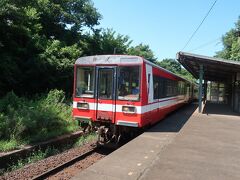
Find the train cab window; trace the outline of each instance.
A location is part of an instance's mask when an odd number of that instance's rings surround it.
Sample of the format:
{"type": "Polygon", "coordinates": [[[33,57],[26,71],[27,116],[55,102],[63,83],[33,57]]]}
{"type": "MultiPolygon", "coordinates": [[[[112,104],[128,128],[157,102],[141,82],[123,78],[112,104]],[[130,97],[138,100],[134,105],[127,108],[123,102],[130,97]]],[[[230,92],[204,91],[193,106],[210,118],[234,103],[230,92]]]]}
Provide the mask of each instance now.
{"type": "Polygon", "coordinates": [[[118,80],[118,99],[121,100],[139,100],[140,88],[139,86],[140,82],[140,67],[138,66],[131,66],[127,67],[123,66],[124,67],[119,67],[118,80]]]}
{"type": "Polygon", "coordinates": [[[76,81],[76,87],[75,91],[76,97],[84,97],[93,98],[94,96],[94,87],[95,71],[94,67],[79,67],[77,68],[76,81]]]}

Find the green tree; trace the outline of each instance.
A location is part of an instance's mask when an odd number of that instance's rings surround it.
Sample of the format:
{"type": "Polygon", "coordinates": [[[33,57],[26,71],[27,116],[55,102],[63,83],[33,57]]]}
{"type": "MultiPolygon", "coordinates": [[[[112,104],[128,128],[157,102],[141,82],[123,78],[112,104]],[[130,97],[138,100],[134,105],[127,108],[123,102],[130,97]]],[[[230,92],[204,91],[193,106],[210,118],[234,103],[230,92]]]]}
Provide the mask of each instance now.
{"type": "Polygon", "coordinates": [[[97,29],[99,30],[95,30],[93,34],[89,34],[86,38],[85,49],[84,48],[85,55],[92,55],[111,54],[126,54],[129,47],[131,43],[132,42],[128,36],[122,35],[117,33],[112,29],[97,29]]]}
{"type": "Polygon", "coordinates": [[[76,57],[80,56],[83,52],[81,45],[85,43],[83,29],[87,29],[94,30],[94,26],[99,24],[99,20],[101,16],[93,6],[92,2],[89,0],[30,0],[26,1],[10,0],[0,0],[0,57],[1,61],[0,68],[0,97],[8,91],[14,90],[17,94],[33,93],[45,91],[49,86],[49,82],[53,82],[50,87],[69,89],[71,91],[70,85],[64,88],[65,81],[72,81],[72,76],[67,73],[73,74],[73,70],[69,71],[69,65],[72,65],[76,57]],[[61,77],[68,77],[63,80],[61,77]]]}
{"type": "Polygon", "coordinates": [[[143,57],[148,60],[154,63],[156,63],[157,57],[156,59],[153,52],[148,45],[145,45],[141,43],[141,44],[138,45],[134,47],[131,47],[129,48],[127,53],[130,55],[135,55],[143,57]]]}
{"type": "Polygon", "coordinates": [[[101,39],[100,44],[101,54],[114,54],[112,53],[119,54],[124,54],[126,53],[128,48],[132,41],[131,41],[129,37],[124,35],[118,34],[113,30],[112,29],[108,29],[103,31],[102,31],[101,35],[101,39]]]}
{"type": "Polygon", "coordinates": [[[157,64],[162,67],[174,73],[191,81],[195,82],[196,80],[186,69],[182,68],[180,63],[173,59],[164,59],[161,61],[157,61],[157,64]]]}
{"type": "Polygon", "coordinates": [[[182,69],[180,63],[179,64],[176,60],[172,59],[163,59],[162,61],[158,61],[157,64],[162,67],[174,73],[179,73],[181,70],[182,69]]]}
{"type": "Polygon", "coordinates": [[[228,32],[222,37],[223,49],[222,51],[217,52],[216,57],[224,58],[225,59],[229,59],[233,60],[240,61],[240,16],[235,24],[235,28],[232,29],[228,32]]]}
{"type": "MultiPolygon", "coordinates": [[[[44,87],[48,89],[53,89],[57,87],[60,89],[62,89],[66,92],[70,93],[72,92],[73,74],[73,65],[76,59],[82,54],[82,50],[79,48],[77,44],[74,44],[68,47],[65,43],[58,40],[51,40],[53,41],[48,41],[47,47],[43,53],[39,54],[39,57],[43,60],[47,60],[48,67],[47,69],[47,73],[48,77],[44,76],[46,81],[45,82],[44,87]]],[[[33,88],[37,86],[37,84],[32,84],[33,88]]],[[[41,88],[43,84],[39,87],[40,88],[41,88]]]]}

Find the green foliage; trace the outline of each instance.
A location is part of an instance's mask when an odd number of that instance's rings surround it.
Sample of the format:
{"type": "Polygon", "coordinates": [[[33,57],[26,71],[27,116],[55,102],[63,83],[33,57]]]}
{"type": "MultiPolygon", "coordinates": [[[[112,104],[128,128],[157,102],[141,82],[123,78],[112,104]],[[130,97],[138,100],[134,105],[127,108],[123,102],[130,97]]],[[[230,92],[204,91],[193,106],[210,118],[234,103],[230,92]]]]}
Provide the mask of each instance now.
{"type": "Polygon", "coordinates": [[[101,16],[94,7],[90,0],[36,0],[22,1],[2,0],[0,3],[0,35],[0,57],[1,61],[0,68],[0,96],[4,95],[8,92],[12,90],[18,94],[24,95],[44,92],[48,89],[56,88],[66,90],[69,95],[72,91],[73,72],[72,68],[74,60],[82,54],[81,47],[81,43],[86,43],[83,37],[83,29],[87,28],[93,30],[94,26],[99,24],[99,20],[101,16]]]}
{"type": "MultiPolygon", "coordinates": [[[[17,144],[28,143],[45,140],[59,135],[71,132],[77,129],[78,127],[75,121],[72,120],[71,114],[72,108],[64,103],[65,97],[64,92],[60,90],[51,90],[47,96],[41,96],[34,100],[29,100],[25,98],[21,98],[17,96],[12,92],[8,93],[0,102],[0,111],[2,112],[0,115],[0,136],[1,142],[6,141],[6,147],[9,143],[17,141],[17,144]]],[[[9,148],[5,148],[1,149],[12,149],[11,147],[9,148]]]]}
{"type": "Polygon", "coordinates": [[[126,54],[129,47],[131,43],[132,42],[128,36],[122,35],[117,33],[112,29],[100,29],[102,30],[98,30],[94,31],[94,34],[88,34],[88,35],[85,40],[85,44],[81,44],[83,45],[85,55],[92,55],[111,54],[121,54],[126,54]]]}
{"type": "Polygon", "coordinates": [[[90,133],[92,134],[89,134],[85,136],[81,136],[77,141],[78,142],[75,142],[74,146],[76,147],[81,146],[89,142],[91,142],[95,140],[97,140],[97,135],[94,133],[90,133]]]}
{"type": "Polygon", "coordinates": [[[103,54],[113,54],[114,52],[114,47],[115,49],[115,53],[118,54],[122,54],[126,53],[129,46],[131,42],[128,36],[125,36],[120,34],[116,34],[116,32],[111,29],[107,29],[107,30],[102,31],[101,35],[100,46],[101,51],[99,51],[103,54]]]}
{"type": "Polygon", "coordinates": [[[180,72],[182,68],[181,69],[181,64],[176,61],[177,60],[171,59],[163,59],[162,61],[158,61],[157,64],[162,67],[174,73],[178,73],[180,72]]]}
{"type": "Polygon", "coordinates": [[[82,54],[81,50],[77,47],[77,44],[72,45],[70,46],[66,46],[65,44],[58,40],[49,40],[47,44],[46,51],[40,54],[41,59],[44,59],[48,61],[48,64],[56,68],[56,70],[60,71],[65,69],[68,68],[73,68],[73,65],[76,59],[77,58],[82,54]]]}
{"type": "Polygon", "coordinates": [[[0,140],[0,152],[3,151],[8,151],[16,149],[19,145],[20,144],[16,141],[18,140],[12,139],[8,141],[0,140]]]}
{"type": "Polygon", "coordinates": [[[153,52],[148,45],[145,45],[141,43],[141,44],[138,45],[134,47],[130,47],[128,50],[128,54],[131,55],[135,55],[143,57],[148,60],[154,63],[156,63],[156,58],[154,56],[153,52]]]}
{"type": "Polygon", "coordinates": [[[221,58],[233,60],[240,61],[240,16],[238,20],[235,24],[235,28],[232,29],[228,32],[222,37],[223,46],[224,46],[222,51],[217,52],[216,57],[220,57],[221,58]]]}
{"type": "Polygon", "coordinates": [[[130,47],[131,42],[130,37],[116,33],[113,29],[96,29],[95,26],[99,24],[101,16],[90,0],[36,0],[22,1],[2,0],[0,3],[0,34],[4,35],[0,37],[0,57],[1,61],[0,68],[0,97],[5,96],[8,91],[13,91],[18,95],[30,96],[39,93],[44,93],[51,89],[61,89],[65,91],[68,96],[72,94],[73,80],[73,66],[74,62],[78,57],[83,56],[101,54],[129,54],[142,56],[154,63],[156,59],[148,45],[141,44],[135,47],[130,47]]]}
{"type": "Polygon", "coordinates": [[[81,50],[76,43],[70,46],[66,46],[65,43],[62,42],[58,40],[48,40],[45,51],[44,52],[39,54],[39,60],[46,63],[47,65],[46,70],[45,68],[45,73],[43,73],[42,78],[43,80],[38,80],[36,85],[34,82],[36,81],[31,82],[33,83],[33,88],[37,86],[40,86],[40,88],[48,89],[52,89],[57,88],[62,89],[69,94],[72,92],[73,80],[73,65],[76,59],[82,55],[82,51],[81,50]],[[43,81],[44,79],[44,83],[39,85],[39,81],[43,81]]]}
{"type": "Polygon", "coordinates": [[[190,81],[195,82],[196,80],[186,69],[182,68],[180,63],[173,59],[164,59],[161,61],[157,61],[157,64],[162,67],[180,76],[185,78],[190,81]]]}

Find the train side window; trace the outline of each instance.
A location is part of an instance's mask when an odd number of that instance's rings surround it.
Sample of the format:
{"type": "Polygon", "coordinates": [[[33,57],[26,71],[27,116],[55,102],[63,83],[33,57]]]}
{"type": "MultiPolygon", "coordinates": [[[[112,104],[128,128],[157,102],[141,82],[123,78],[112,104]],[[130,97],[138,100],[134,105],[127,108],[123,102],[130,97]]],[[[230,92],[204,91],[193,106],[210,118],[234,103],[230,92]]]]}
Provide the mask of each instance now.
{"type": "Polygon", "coordinates": [[[175,94],[178,95],[178,82],[176,80],[175,85],[175,94]]]}
{"type": "MultiPolygon", "coordinates": [[[[173,96],[175,96],[179,94],[179,91],[178,82],[172,80],[157,76],[153,76],[153,80],[154,94],[154,99],[158,99],[173,96]]],[[[185,89],[181,88],[182,91],[185,89]]]]}
{"type": "Polygon", "coordinates": [[[172,90],[171,81],[170,80],[166,80],[166,96],[168,97],[172,95],[172,90]]]}
{"type": "Polygon", "coordinates": [[[179,95],[183,95],[185,90],[184,89],[184,82],[183,81],[179,81],[178,84],[178,93],[179,95]]]}
{"type": "Polygon", "coordinates": [[[178,94],[177,90],[178,86],[177,88],[177,82],[172,80],[172,86],[173,92],[173,96],[176,96],[178,94]]]}
{"type": "Polygon", "coordinates": [[[159,80],[159,78],[158,77],[154,75],[153,77],[153,81],[154,93],[154,99],[159,99],[160,98],[160,94],[159,96],[160,93],[159,80]]]}
{"type": "Polygon", "coordinates": [[[165,87],[165,79],[161,78],[159,78],[159,96],[160,98],[164,98],[166,96],[165,93],[166,92],[165,87]]]}

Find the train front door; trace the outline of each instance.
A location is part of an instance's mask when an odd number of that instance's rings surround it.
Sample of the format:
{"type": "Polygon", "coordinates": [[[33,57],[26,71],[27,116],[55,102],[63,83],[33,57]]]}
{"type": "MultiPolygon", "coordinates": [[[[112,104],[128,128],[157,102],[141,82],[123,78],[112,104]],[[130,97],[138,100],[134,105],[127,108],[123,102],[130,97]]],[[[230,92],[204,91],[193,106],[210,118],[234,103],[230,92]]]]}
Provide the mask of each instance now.
{"type": "Polygon", "coordinates": [[[97,85],[96,98],[97,96],[96,103],[96,119],[100,121],[110,121],[114,123],[115,121],[116,101],[116,74],[117,76],[116,67],[97,67],[97,85]]]}

